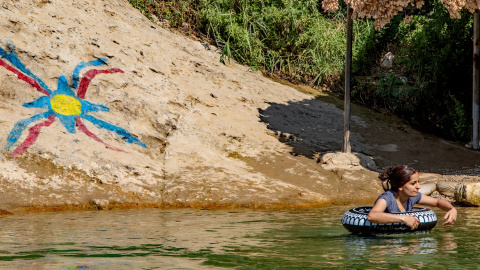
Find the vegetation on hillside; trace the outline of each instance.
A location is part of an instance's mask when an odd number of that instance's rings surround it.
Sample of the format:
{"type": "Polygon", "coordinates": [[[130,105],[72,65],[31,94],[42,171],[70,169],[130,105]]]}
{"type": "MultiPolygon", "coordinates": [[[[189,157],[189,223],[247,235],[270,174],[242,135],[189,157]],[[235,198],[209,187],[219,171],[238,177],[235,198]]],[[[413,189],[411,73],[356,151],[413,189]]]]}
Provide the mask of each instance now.
{"type": "MultiPolygon", "coordinates": [[[[406,119],[422,129],[450,139],[469,141],[470,135],[472,68],[472,14],[464,12],[461,19],[450,19],[448,13],[439,0],[427,1],[421,9],[407,8],[379,32],[375,30],[372,21],[354,19],[353,84],[352,98],[356,101],[375,108],[388,110],[406,119]],[[393,68],[380,68],[380,61],[388,51],[396,55],[393,68]]],[[[308,84],[316,87],[327,86],[338,93],[342,93],[345,58],[345,20],[346,6],[341,6],[337,12],[324,12],[321,7],[322,0],[295,1],[291,0],[271,0],[259,1],[237,0],[130,0],[131,4],[142,11],[149,18],[185,33],[207,39],[222,50],[222,62],[232,59],[269,74],[297,83],[308,84]]]]}
{"type": "Polygon", "coordinates": [[[469,141],[471,133],[472,57],[472,35],[473,15],[463,11],[461,19],[450,19],[448,12],[439,1],[432,1],[419,10],[410,10],[395,18],[391,23],[381,30],[373,32],[365,46],[361,49],[365,53],[360,53],[355,61],[354,77],[364,79],[356,81],[352,95],[357,99],[373,107],[385,108],[408,120],[422,129],[429,131],[450,139],[469,141]],[[378,63],[382,56],[389,51],[393,52],[395,56],[394,66],[390,69],[380,69],[378,63]],[[367,78],[373,74],[374,78],[367,78]]]}
{"type": "MultiPolygon", "coordinates": [[[[190,27],[189,31],[201,33],[210,40],[223,51],[222,61],[228,61],[232,59],[256,69],[299,83],[318,85],[337,80],[342,74],[344,69],[345,47],[345,7],[337,12],[328,14],[322,13],[319,1],[281,1],[275,0],[253,1],[242,0],[238,1],[198,0],[180,0],[164,1],[130,0],[132,4],[143,11],[149,17],[165,22],[176,28],[190,27]]],[[[356,27],[355,39],[356,45],[372,32],[371,23],[363,21],[357,21],[364,27],[356,27]]]]}

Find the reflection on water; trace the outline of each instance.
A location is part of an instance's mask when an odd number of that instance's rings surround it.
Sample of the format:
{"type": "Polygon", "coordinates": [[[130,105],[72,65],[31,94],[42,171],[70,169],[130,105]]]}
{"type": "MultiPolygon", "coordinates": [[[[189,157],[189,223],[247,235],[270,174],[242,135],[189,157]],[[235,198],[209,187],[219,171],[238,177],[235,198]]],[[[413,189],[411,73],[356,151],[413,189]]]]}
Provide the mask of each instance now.
{"type": "Polygon", "coordinates": [[[355,239],[348,239],[344,245],[348,247],[352,253],[358,253],[359,251],[372,253],[383,256],[415,254],[428,254],[437,252],[437,251],[440,246],[436,238],[428,237],[424,237],[409,239],[396,236],[395,238],[378,236],[374,237],[361,237],[351,236],[355,239]]]}
{"type": "MultiPolygon", "coordinates": [[[[315,210],[274,211],[236,210],[203,210],[185,209],[173,210],[145,209],[86,212],[81,211],[22,214],[0,217],[0,269],[298,269],[433,269],[477,269],[480,237],[480,210],[476,208],[459,208],[459,219],[455,226],[437,226],[431,233],[369,237],[352,236],[342,227],[340,220],[347,208],[336,207],[315,210]]],[[[438,216],[442,217],[442,211],[435,209],[438,216]]]]}

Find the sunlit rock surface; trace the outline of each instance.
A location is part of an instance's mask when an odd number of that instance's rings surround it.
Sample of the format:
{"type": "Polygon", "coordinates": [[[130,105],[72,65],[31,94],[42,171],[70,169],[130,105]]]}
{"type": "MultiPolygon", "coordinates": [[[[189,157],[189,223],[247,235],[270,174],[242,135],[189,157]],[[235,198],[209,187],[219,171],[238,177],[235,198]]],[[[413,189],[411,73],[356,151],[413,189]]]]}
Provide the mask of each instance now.
{"type": "MultiPolygon", "coordinates": [[[[282,143],[260,118],[259,112],[274,104],[288,104],[312,99],[311,96],[265,78],[259,73],[234,63],[225,65],[219,62],[220,54],[217,49],[172,33],[152,23],[126,1],[119,0],[49,1],[20,0],[3,2],[0,6],[0,45],[6,53],[15,53],[20,61],[31,74],[19,73],[43,81],[53,94],[49,96],[4,66],[0,68],[0,144],[3,149],[0,164],[0,209],[13,211],[22,207],[112,207],[116,205],[185,206],[287,206],[324,203],[338,198],[339,185],[344,185],[350,180],[323,170],[312,158],[295,157],[289,154],[291,147],[282,143]],[[123,72],[101,73],[92,78],[82,100],[98,105],[105,109],[88,112],[89,118],[82,117],[87,107],[77,104],[80,86],[72,87],[74,70],[81,63],[100,59],[105,59],[106,65],[84,67],[78,73],[81,81],[90,69],[107,70],[118,69],[123,72]],[[75,97],[53,101],[61,75],[65,76],[75,97]],[[38,100],[43,96],[49,101],[40,106],[23,105],[38,100]],[[80,117],[81,122],[65,122],[59,118],[80,117]],[[49,112],[51,117],[31,118],[49,112]],[[121,133],[114,126],[126,131],[131,137],[121,133]],[[277,168],[262,166],[283,163],[277,168]]],[[[352,193],[350,199],[369,198],[379,190],[366,189],[363,193],[352,193]]],[[[341,115],[341,110],[329,106],[331,112],[341,115]]],[[[6,65],[14,65],[2,57],[6,65]]]]}

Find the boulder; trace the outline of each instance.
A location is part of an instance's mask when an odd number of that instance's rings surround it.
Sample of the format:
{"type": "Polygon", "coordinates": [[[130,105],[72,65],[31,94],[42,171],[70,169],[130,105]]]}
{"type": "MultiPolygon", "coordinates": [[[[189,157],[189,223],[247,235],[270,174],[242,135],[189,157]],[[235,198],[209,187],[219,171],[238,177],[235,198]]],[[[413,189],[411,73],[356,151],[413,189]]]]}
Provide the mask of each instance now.
{"type": "Polygon", "coordinates": [[[478,182],[473,182],[469,183],[462,183],[458,184],[455,188],[454,197],[456,201],[463,204],[475,206],[479,206],[480,204],[480,183],[478,182]]]}
{"type": "Polygon", "coordinates": [[[393,65],[394,56],[393,53],[389,52],[387,53],[386,53],[382,60],[380,65],[381,65],[382,68],[386,68],[387,69],[392,67],[393,65]]]}
{"type": "Polygon", "coordinates": [[[430,195],[435,191],[437,190],[437,184],[435,183],[425,183],[420,185],[420,190],[418,191],[425,195],[430,195]]]}
{"type": "Polygon", "coordinates": [[[450,181],[439,181],[437,184],[437,189],[439,193],[445,196],[450,197],[454,197],[456,187],[461,184],[460,182],[450,181]]]}
{"type": "Polygon", "coordinates": [[[369,157],[363,154],[359,153],[330,152],[323,155],[320,159],[320,163],[322,167],[326,170],[333,170],[344,169],[357,170],[364,169],[377,170],[375,162],[369,157]]]}

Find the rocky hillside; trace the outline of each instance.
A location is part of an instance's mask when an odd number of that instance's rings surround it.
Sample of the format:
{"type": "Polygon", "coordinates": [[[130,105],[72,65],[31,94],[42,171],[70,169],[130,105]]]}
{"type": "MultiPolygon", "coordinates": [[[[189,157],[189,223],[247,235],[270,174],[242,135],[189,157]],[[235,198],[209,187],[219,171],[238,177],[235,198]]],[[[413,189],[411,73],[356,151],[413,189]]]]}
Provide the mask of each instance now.
{"type": "MultiPolygon", "coordinates": [[[[317,164],[318,152],[339,151],[342,139],[343,112],[334,105],[316,100],[313,95],[263,77],[260,73],[234,63],[220,64],[220,53],[215,47],[177,35],[154,24],[123,0],[69,0],[61,1],[39,0],[4,1],[0,6],[0,96],[0,142],[2,150],[0,164],[0,209],[11,213],[22,209],[63,208],[102,208],[143,206],[166,207],[271,207],[314,206],[331,202],[372,201],[381,189],[375,181],[376,172],[364,169],[356,159],[349,167],[323,167],[317,164]]],[[[390,140],[367,143],[359,132],[352,135],[353,149],[374,157],[383,165],[395,160],[395,152],[402,151],[390,140]]],[[[369,126],[369,121],[354,115],[352,126],[376,134],[369,126]]],[[[398,137],[394,143],[403,144],[398,137]]]]}
{"type": "MultiPolygon", "coordinates": [[[[24,207],[106,207],[114,205],[217,206],[290,205],[325,202],[329,197],[311,186],[332,185],[323,181],[329,177],[318,173],[319,168],[312,159],[305,159],[308,164],[288,154],[289,150],[260,118],[259,111],[267,109],[270,105],[312,100],[311,96],[267,79],[260,74],[234,63],[220,64],[218,49],[172,33],[152,23],[125,1],[119,0],[95,1],[67,1],[23,0],[3,2],[0,8],[1,53],[0,86],[1,103],[0,140],[3,149],[1,164],[0,208],[9,212],[24,207]],[[287,164],[269,173],[258,172],[254,166],[274,167],[277,156],[287,164]]],[[[341,112],[332,105],[326,104],[324,110],[341,112]]]]}

